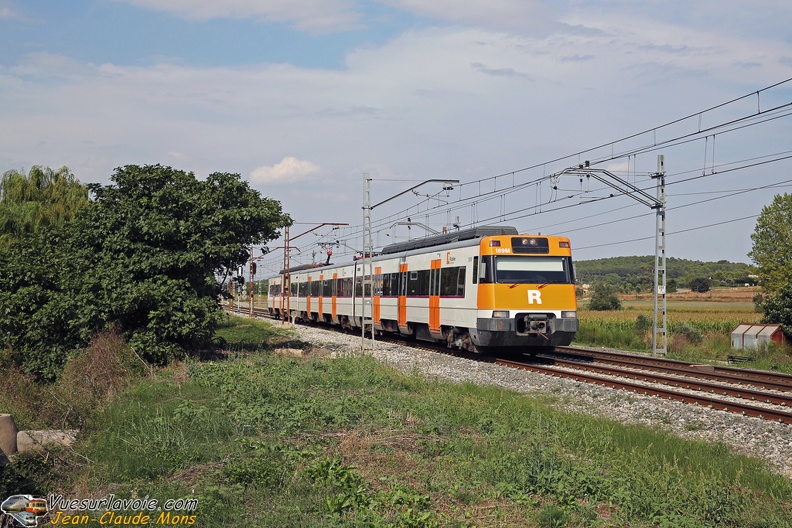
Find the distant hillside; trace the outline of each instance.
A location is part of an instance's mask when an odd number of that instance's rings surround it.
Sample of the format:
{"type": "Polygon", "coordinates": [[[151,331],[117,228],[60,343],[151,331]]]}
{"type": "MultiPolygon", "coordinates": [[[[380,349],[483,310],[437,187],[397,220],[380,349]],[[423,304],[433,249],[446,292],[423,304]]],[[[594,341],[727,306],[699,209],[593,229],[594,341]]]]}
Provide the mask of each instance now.
{"type": "MultiPolygon", "coordinates": [[[[653,282],[654,256],[631,256],[577,261],[575,264],[578,284],[590,284],[600,282],[605,282],[619,285],[623,290],[634,291],[650,290],[653,282]]],[[[710,279],[713,287],[722,286],[738,286],[755,283],[755,279],[748,276],[757,273],[753,266],[743,263],[734,263],[723,260],[716,262],[705,262],[674,258],[667,258],[667,280],[670,288],[685,287],[691,279],[705,277],[710,279]]]]}

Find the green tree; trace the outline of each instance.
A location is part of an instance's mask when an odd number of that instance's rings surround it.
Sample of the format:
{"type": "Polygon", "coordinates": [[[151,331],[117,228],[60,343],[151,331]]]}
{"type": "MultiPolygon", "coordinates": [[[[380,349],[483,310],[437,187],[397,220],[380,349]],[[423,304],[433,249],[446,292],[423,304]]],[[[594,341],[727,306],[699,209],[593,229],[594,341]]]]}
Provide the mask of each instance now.
{"type": "Polygon", "coordinates": [[[236,174],[214,173],[201,182],[190,173],[156,165],[152,166],[128,166],[117,169],[112,177],[113,186],[89,185],[95,199],[70,222],[59,228],[45,229],[16,247],[1,263],[5,271],[0,278],[0,309],[11,316],[0,319],[0,335],[25,369],[47,379],[54,377],[69,350],[86,344],[97,332],[114,326],[124,334],[137,354],[150,361],[162,363],[187,352],[211,347],[216,327],[223,317],[218,301],[223,292],[217,278],[247,261],[250,246],[277,238],[277,230],[291,222],[277,201],[263,198],[236,174]]]}
{"type": "Polygon", "coordinates": [[[788,336],[792,336],[792,283],[787,283],[780,288],[774,293],[769,295],[761,301],[760,306],[764,314],[761,322],[767,324],[780,324],[784,333],[788,336]]]}
{"type": "Polygon", "coordinates": [[[782,195],[776,195],[772,203],[763,208],[757,220],[754,232],[751,236],[753,243],[752,250],[747,254],[756,263],[764,291],[773,294],[786,284],[792,282],[792,195],[786,193],[782,195]]]}
{"type": "Polygon", "coordinates": [[[697,277],[690,280],[688,285],[693,292],[702,293],[709,291],[711,286],[711,282],[709,278],[705,277],[697,277]]]}
{"type": "Polygon", "coordinates": [[[621,302],[618,297],[616,288],[614,285],[606,283],[598,283],[594,285],[592,296],[589,304],[589,308],[596,311],[619,310],[621,309],[621,302]]]}
{"type": "Polygon", "coordinates": [[[7,250],[10,245],[24,236],[31,234],[42,228],[61,224],[71,219],[81,209],[89,203],[87,187],[80,183],[66,167],[57,170],[35,166],[27,173],[15,170],[7,171],[0,179],[0,250],[7,250]]]}

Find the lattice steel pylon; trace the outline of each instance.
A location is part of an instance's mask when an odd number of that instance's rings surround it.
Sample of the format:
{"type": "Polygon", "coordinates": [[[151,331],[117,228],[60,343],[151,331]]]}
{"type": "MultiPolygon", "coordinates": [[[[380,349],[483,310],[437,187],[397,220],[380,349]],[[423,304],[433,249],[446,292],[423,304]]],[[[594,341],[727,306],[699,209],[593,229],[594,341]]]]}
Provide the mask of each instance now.
{"type": "Polygon", "coordinates": [[[284,228],[283,268],[283,275],[281,291],[282,306],[281,307],[281,323],[282,325],[290,318],[290,245],[289,226],[287,224],[284,228]]]}
{"type": "Polygon", "coordinates": [[[591,177],[611,187],[656,211],[656,240],[654,274],[654,312],[653,335],[653,356],[666,355],[667,349],[667,334],[666,325],[667,321],[666,290],[666,255],[665,232],[666,205],[664,155],[658,155],[658,171],[650,176],[657,181],[657,193],[655,197],[625,180],[604,169],[591,168],[588,161],[576,168],[569,168],[559,172],[557,176],[568,174],[591,177]]]}
{"type": "Polygon", "coordinates": [[[370,195],[370,191],[371,179],[369,173],[364,173],[365,187],[365,191],[363,211],[363,240],[362,271],[361,283],[362,288],[361,319],[361,348],[365,348],[367,327],[370,329],[371,341],[375,341],[374,314],[374,304],[373,241],[371,222],[371,213],[372,209],[370,195]]]}
{"type": "Polygon", "coordinates": [[[666,268],[666,226],[665,221],[666,215],[665,176],[664,155],[658,155],[657,164],[657,172],[651,177],[657,180],[657,200],[660,204],[656,209],[656,244],[654,274],[654,312],[653,335],[653,356],[667,355],[667,329],[666,268]]]}

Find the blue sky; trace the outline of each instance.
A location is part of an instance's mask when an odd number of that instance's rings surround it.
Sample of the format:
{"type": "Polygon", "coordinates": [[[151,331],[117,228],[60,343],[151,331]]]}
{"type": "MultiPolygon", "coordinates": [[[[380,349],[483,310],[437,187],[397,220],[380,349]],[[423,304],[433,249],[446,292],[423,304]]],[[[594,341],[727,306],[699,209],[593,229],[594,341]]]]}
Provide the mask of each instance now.
{"type": "MultiPolygon", "coordinates": [[[[601,201],[607,189],[568,178],[521,186],[588,159],[600,159],[599,166],[646,187],[658,154],[665,154],[668,177],[668,256],[705,260],[747,261],[754,218],[777,192],[791,192],[786,177],[792,165],[783,153],[792,150],[792,124],[781,108],[771,121],[731,131],[721,129],[692,137],[690,142],[633,156],[604,159],[633,146],[626,141],[578,156],[573,155],[756,91],[792,77],[792,7],[787,0],[628,1],[426,0],[0,0],[0,170],[29,169],[31,165],[68,166],[81,181],[108,183],[115,167],[130,164],[163,164],[195,172],[201,178],[215,171],[236,172],[267,196],[279,200],[298,223],[297,233],[323,222],[349,223],[351,227],[304,236],[303,258],[310,261],[319,241],[333,238],[359,249],[364,174],[371,174],[373,203],[429,178],[459,179],[464,185],[432,197],[406,196],[375,211],[377,245],[424,232],[420,227],[390,226],[408,216],[437,230],[447,225],[502,222],[526,232],[569,234],[579,259],[654,253],[654,217],[626,196],[601,201]],[[516,171],[509,182],[487,178],[516,171]],[[480,197],[494,184],[491,201],[480,197]]],[[[650,135],[674,137],[792,102],[792,82],[650,135]]],[[[440,192],[429,184],[423,194],[440,192]]]]}

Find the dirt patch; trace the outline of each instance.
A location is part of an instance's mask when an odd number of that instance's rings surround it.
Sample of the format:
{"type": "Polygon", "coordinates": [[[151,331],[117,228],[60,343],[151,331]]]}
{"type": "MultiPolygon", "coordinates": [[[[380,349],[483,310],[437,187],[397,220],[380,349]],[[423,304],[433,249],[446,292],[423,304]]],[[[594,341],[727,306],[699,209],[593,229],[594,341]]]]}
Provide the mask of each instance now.
{"type": "Polygon", "coordinates": [[[287,347],[281,346],[272,350],[274,354],[286,357],[299,357],[305,359],[328,359],[337,357],[337,353],[329,349],[318,346],[310,346],[306,348],[287,347]]]}
{"type": "Polygon", "coordinates": [[[292,348],[273,348],[273,353],[280,356],[289,357],[303,357],[304,352],[302,349],[292,348]]]}
{"type": "MultiPolygon", "coordinates": [[[[757,287],[741,287],[737,288],[716,288],[703,293],[695,292],[688,290],[667,294],[667,301],[678,301],[682,302],[689,301],[728,302],[741,302],[752,303],[755,295],[761,292],[761,288],[757,287]]],[[[619,295],[620,299],[625,300],[642,300],[649,301],[655,299],[651,293],[637,294],[619,295]]]]}

